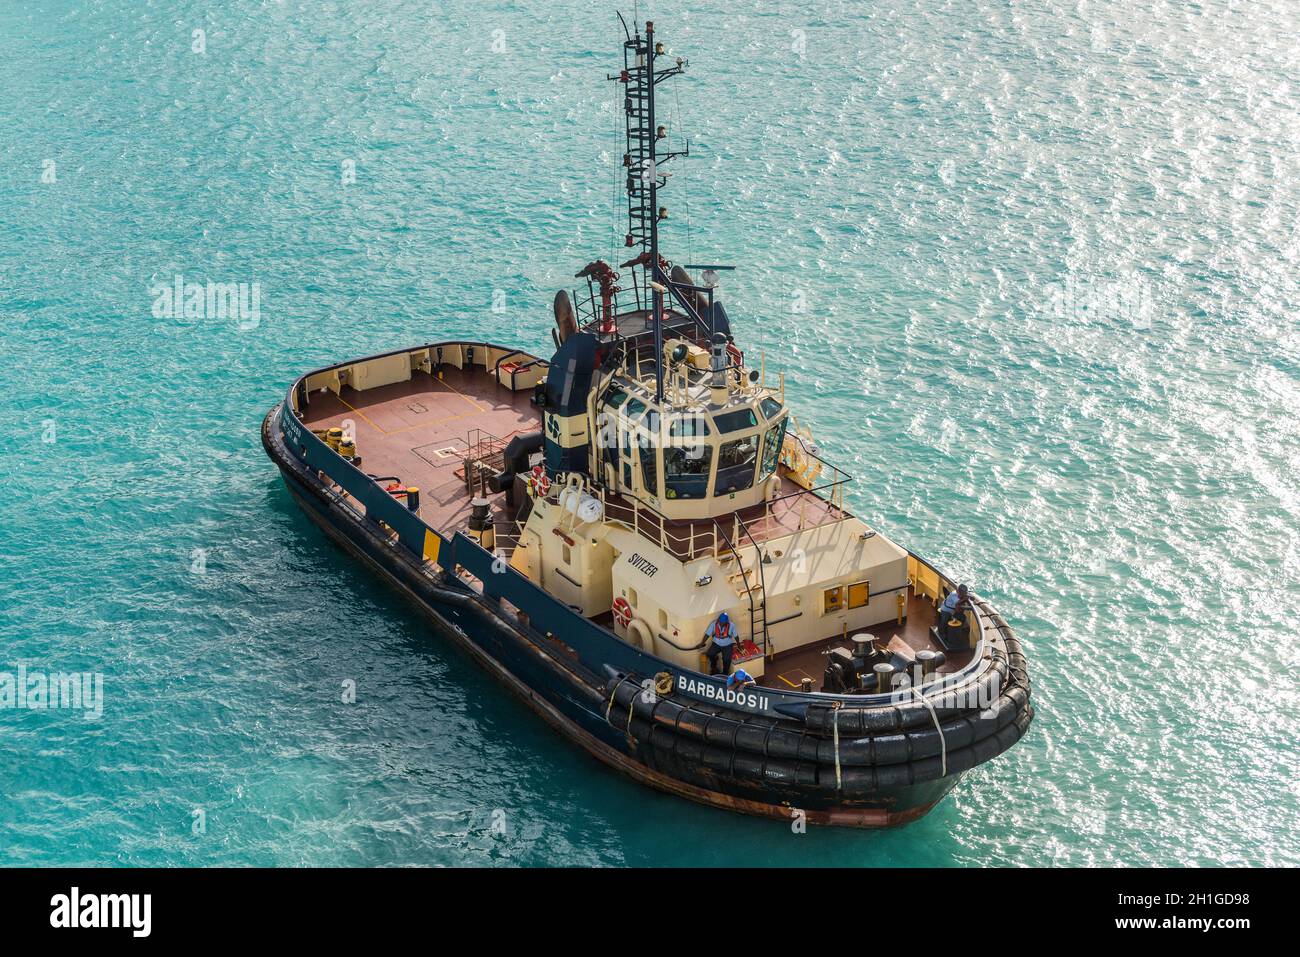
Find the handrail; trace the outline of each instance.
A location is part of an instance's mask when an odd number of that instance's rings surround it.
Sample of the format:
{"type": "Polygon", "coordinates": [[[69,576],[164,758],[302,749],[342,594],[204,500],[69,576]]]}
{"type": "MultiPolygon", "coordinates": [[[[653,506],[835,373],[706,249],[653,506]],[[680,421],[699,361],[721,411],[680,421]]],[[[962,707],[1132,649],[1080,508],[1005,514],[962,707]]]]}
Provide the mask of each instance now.
{"type": "MultiPolygon", "coordinates": [[[[767,594],[762,550],[752,535],[746,522],[740,519],[737,513],[739,525],[755,550],[755,560],[758,566],[759,580],[759,586],[762,590],[763,616],[763,649],[765,657],[770,656],[769,641],[769,633],[767,625],[766,604],[767,594]]],[[[746,575],[747,590],[750,594],[751,616],[751,635],[753,631],[754,613],[754,602],[753,595],[746,575]]],[[[741,563],[741,559],[737,551],[737,561],[741,563]]]]}
{"type": "MultiPolygon", "coordinates": [[[[716,530],[722,534],[724,542],[735,557],[741,578],[744,582],[750,610],[750,636],[752,640],[755,636],[756,608],[753,588],[749,581],[747,570],[740,552],[720,524],[715,518],[714,523],[716,530]]],[[[759,567],[760,586],[763,590],[765,600],[766,592],[763,574],[760,550],[750,534],[750,540],[755,548],[755,558],[759,567]]],[[[764,615],[764,624],[762,636],[762,643],[763,653],[765,657],[769,655],[768,634],[766,626],[766,615],[764,615]]],[[[740,527],[744,527],[744,522],[738,522],[740,527]]]]}
{"type": "MultiPolygon", "coordinates": [[[[652,506],[635,499],[629,503],[615,502],[605,499],[605,514],[627,526],[640,536],[658,544],[672,555],[685,561],[692,561],[717,550],[716,539],[711,549],[706,536],[706,543],[702,548],[696,544],[701,533],[697,527],[721,529],[718,517],[684,520],[687,528],[683,534],[674,533],[668,524],[671,520],[652,506]],[[651,516],[656,522],[647,524],[651,516]]],[[[845,520],[851,516],[843,507],[815,494],[816,490],[799,489],[764,503],[763,519],[771,518],[771,503],[799,496],[814,495],[839,516],[811,527],[820,527],[845,520]]],[[[735,522],[743,526],[747,537],[758,547],[749,524],[741,519],[738,512],[731,512],[735,522]]],[[[803,528],[790,531],[790,535],[803,528]]]]}
{"type": "Polygon", "coordinates": [[[515,351],[503,354],[495,361],[492,375],[499,383],[501,366],[508,360],[518,356],[523,356],[530,360],[511,372],[511,389],[514,390],[515,379],[518,372],[531,367],[539,363],[545,364],[549,369],[549,361],[534,356],[522,350],[515,351]]]}

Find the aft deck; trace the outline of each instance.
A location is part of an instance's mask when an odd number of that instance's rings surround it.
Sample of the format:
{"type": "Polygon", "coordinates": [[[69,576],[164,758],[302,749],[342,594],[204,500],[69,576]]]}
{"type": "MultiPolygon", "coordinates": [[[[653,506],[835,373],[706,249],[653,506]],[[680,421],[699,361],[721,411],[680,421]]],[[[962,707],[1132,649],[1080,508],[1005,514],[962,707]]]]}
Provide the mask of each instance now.
{"type": "MultiPolygon", "coordinates": [[[[419,516],[432,528],[448,533],[467,528],[471,497],[464,473],[464,458],[476,438],[487,435],[504,442],[516,434],[535,432],[541,428],[541,414],[531,400],[532,390],[514,391],[498,382],[496,375],[480,366],[463,369],[446,366],[441,378],[416,370],[409,380],[360,391],[344,384],[339,392],[313,391],[301,421],[316,431],[349,423],[363,472],[382,478],[395,478],[400,485],[419,488],[419,516]]],[[[497,507],[504,507],[504,496],[489,496],[497,507]]]]}
{"type": "MultiPolygon", "coordinates": [[[[532,401],[532,389],[513,390],[500,382],[497,374],[481,366],[461,368],[445,364],[441,377],[416,369],[409,379],[360,391],[347,383],[338,390],[313,390],[301,409],[303,423],[314,430],[342,427],[353,435],[362,470],[373,476],[420,489],[419,515],[429,526],[444,533],[467,529],[472,495],[488,497],[498,517],[497,547],[508,557],[515,544],[514,510],[508,506],[506,493],[493,493],[477,481],[472,493],[465,476],[466,458],[487,444],[498,449],[516,435],[537,432],[542,428],[542,413],[532,401]]],[[[715,520],[671,520],[625,496],[604,492],[608,517],[623,522],[682,560],[729,553],[732,545],[741,549],[850,517],[849,513],[828,499],[782,476],[774,499],[715,520]]]]}

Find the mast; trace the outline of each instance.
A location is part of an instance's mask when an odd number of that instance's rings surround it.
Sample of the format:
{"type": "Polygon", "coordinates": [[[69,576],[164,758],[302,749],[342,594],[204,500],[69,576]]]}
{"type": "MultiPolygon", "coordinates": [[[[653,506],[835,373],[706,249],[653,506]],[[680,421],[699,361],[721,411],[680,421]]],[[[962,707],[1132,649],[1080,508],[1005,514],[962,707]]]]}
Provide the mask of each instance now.
{"type": "Polygon", "coordinates": [[[645,174],[649,179],[650,239],[650,251],[651,275],[655,281],[651,282],[656,390],[656,406],[663,407],[663,354],[662,316],[663,312],[662,280],[659,275],[658,227],[660,217],[657,202],[658,181],[656,152],[658,139],[655,115],[655,82],[653,30],[653,21],[646,21],[646,47],[647,51],[646,82],[648,93],[648,129],[656,132],[649,139],[649,159],[645,174]]]}
{"type": "Polygon", "coordinates": [[[662,269],[659,251],[658,224],[668,213],[658,205],[658,190],[666,184],[667,176],[659,172],[659,163],[687,154],[688,150],[658,153],[657,142],[667,136],[666,129],[656,123],[655,92],[658,82],[684,72],[687,60],[677,56],[674,65],[661,71],[656,69],[656,58],[665,55],[664,45],[654,40],[654,22],[646,20],[644,40],[639,32],[624,42],[624,69],[616,79],[625,85],[626,152],[622,162],[626,169],[629,210],[628,231],[625,238],[627,247],[641,246],[651,298],[651,322],[654,335],[656,402],[663,404],[663,295],[669,279],[662,269]]]}

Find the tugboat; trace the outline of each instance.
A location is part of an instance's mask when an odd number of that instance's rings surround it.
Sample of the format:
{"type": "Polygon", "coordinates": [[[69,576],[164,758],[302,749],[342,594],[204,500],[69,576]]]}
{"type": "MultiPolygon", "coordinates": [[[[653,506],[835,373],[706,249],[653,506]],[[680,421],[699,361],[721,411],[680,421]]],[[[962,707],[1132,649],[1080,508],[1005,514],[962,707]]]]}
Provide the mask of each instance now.
{"type": "Polygon", "coordinates": [[[877,827],[905,823],[926,814],[972,768],[1008,750],[1025,732],[1033,716],[1024,650],[1007,624],[986,601],[852,513],[844,497],[850,477],[829,461],[786,403],[784,380],[743,350],[719,295],[718,265],[672,264],[659,251],[667,163],[689,151],[660,151],[667,130],[655,118],[656,89],[688,68],[687,60],[667,53],[651,22],[633,32],[624,21],[623,68],[609,79],[621,87],[626,123],[627,260],[617,266],[594,260],[575,274],[586,286],[554,297],[554,353],[548,360],[512,346],[469,340],[435,342],[319,368],[299,378],[263,421],[262,441],[295,500],[328,535],[421,608],[432,622],[562,734],[608,765],[650,786],[715,807],[813,824],[877,827]]]}

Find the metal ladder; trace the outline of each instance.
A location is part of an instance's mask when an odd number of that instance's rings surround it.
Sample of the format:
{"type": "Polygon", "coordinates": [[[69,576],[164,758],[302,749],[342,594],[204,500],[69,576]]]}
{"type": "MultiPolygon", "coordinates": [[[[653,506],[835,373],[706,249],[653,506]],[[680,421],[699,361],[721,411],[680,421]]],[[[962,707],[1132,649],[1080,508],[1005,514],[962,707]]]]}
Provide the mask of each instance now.
{"type": "MultiPolygon", "coordinates": [[[[651,104],[650,69],[633,67],[627,71],[628,80],[625,85],[626,145],[625,159],[629,208],[628,245],[649,248],[651,218],[657,215],[657,211],[653,209],[649,178],[656,130],[651,127],[651,104]]],[[[632,65],[647,52],[641,44],[635,44],[632,53],[632,65]]]]}
{"type": "Polygon", "coordinates": [[[748,600],[750,616],[750,636],[761,649],[765,657],[771,658],[770,638],[766,615],[766,589],[761,550],[744,522],[737,515],[736,523],[754,548],[757,570],[746,566],[736,544],[732,542],[719,522],[717,527],[728,549],[736,560],[737,570],[728,576],[728,580],[737,594],[742,594],[740,584],[748,600]]]}

